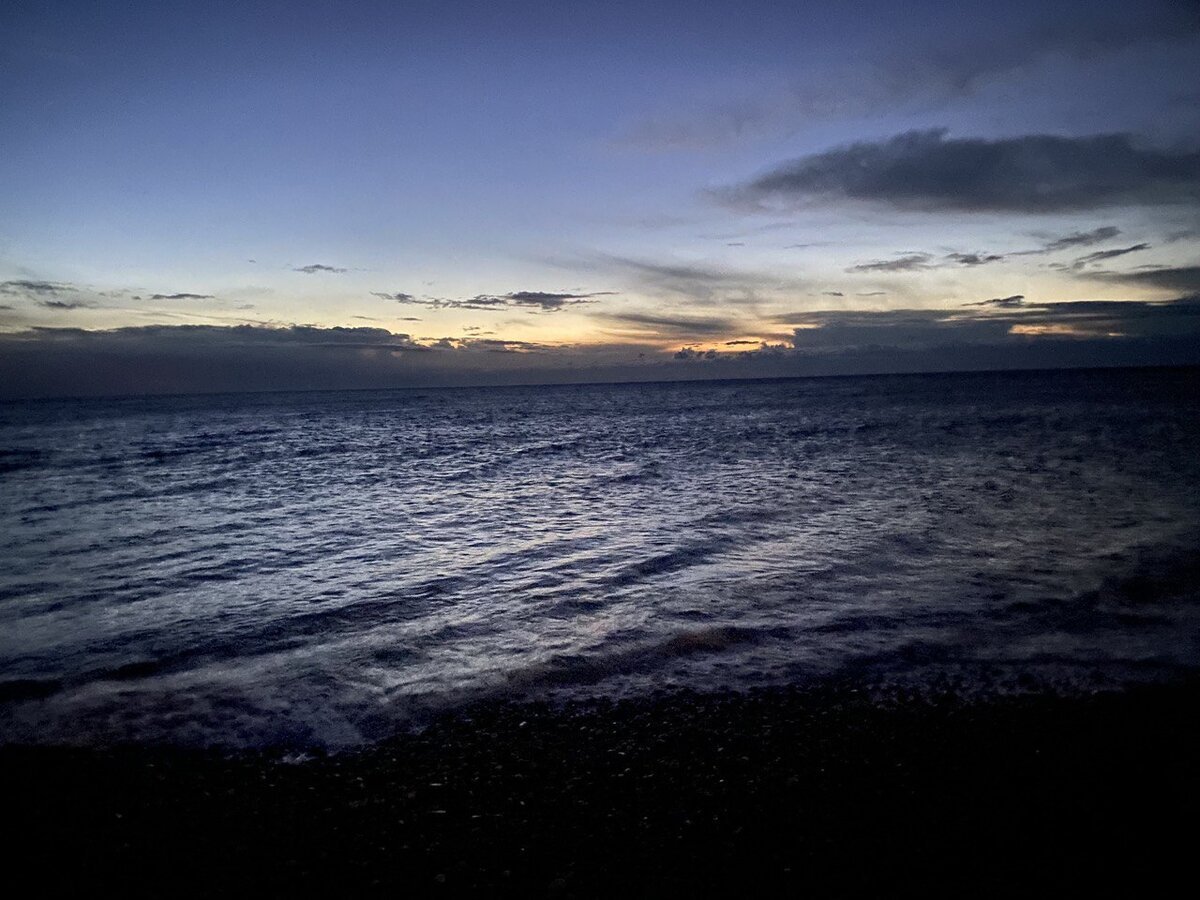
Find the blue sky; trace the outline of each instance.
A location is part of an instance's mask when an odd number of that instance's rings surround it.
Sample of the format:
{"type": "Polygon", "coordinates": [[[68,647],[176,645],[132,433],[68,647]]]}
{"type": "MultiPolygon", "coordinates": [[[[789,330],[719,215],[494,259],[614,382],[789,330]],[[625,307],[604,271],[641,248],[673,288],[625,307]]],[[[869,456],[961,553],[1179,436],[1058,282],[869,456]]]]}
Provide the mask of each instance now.
{"type": "MultiPolygon", "coordinates": [[[[247,347],[246,334],[307,348],[296,328],[341,329],[330,342],[384,355],[367,384],[504,380],[537,370],[537,380],[608,375],[702,377],[710,370],[773,374],[798,369],[849,351],[868,369],[888,368],[886,352],[872,360],[863,347],[924,348],[978,341],[1013,344],[1018,359],[1031,341],[1076,342],[1062,359],[1174,361],[1196,343],[1197,248],[1200,244],[1200,13],[1194,3],[654,3],[15,3],[0,16],[0,355],[53,369],[65,346],[162,341],[165,328],[191,326],[172,336],[247,347]],[[842,344],[849,321],[876,323],[870,344],[842,344]],[[895,324],[905,310],[933,324],[920,340],[895,324]],[[1129,302],[1125,310],[1098,305],[1086,324],[1066,302],[1129,302]],[[1121,340],[1168,342],[1130,358],[1121,340]]],[[[137,390],[138,355],[130,355],[121,384],[137,390]]],[[[70,390],[35,377],[26,392],[70,390]]],[[[146,391],[204,384],[144,382],[146,391]]]]}

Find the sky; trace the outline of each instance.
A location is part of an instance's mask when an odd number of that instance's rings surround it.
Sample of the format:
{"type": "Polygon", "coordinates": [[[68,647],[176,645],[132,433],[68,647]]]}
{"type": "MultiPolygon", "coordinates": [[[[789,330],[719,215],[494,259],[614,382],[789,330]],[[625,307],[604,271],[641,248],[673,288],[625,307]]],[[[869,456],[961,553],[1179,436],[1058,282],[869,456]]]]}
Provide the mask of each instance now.
{"type": "Polygon", "coordinates": [[[878,2],[796,3],[327,2],[9,2],[0,18],[0,397],[746,377],[995,368],[1200,363],[1200,4],[1193,2],[878,2]]]}

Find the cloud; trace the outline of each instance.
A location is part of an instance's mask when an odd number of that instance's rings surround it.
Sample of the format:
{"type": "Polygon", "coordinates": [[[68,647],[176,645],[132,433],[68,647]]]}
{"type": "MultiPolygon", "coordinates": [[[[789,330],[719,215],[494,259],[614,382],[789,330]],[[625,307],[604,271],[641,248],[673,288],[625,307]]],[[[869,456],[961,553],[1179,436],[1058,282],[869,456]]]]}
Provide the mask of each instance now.
{"type": "Polygon", "coordinates": [[[1004,308],[1010,309],[1020,307],[1024,305],[1025,299],[1024,295],[1019,294],[1001,298],[994,298],[977,302],[964,304],[968,306],[978,306],[1004,308]]]}
{"type": "Polygon", "coordinates": [[[686,360],[701,359],[714,360],[719,358],[719,353],[715,349],[701,350],[697,350],[691,347],[684,347],[674,353],[674,358],[678,360],[686,360]]]}
{"type": "Polygon", "coordinates": [[[38,297],[53,296],[78,291],[75,286],[65,283],[35,280],[8,280],[0,283],[0,294],[30,297],[38,297]]]}
{"type": "Polygon", "coordinates": [[[99,291],[91,287],[62,282],[39,280],[11,280],[0,283],[0,294],[23,297],[49,309],[65,310],[98,307],[94,298],[125,300],[177,301],[215,300],[213,295],[186,292],[168,293],[156,293],[145,297],[135,294],[128,288],[99,291]],[[86,300],[76,299],[82,296],[90,298],[86,300]]]}
{"type": "Polygon", "coordinates": [[[1124,205],[1159,205],[1196,202],[1200,197],[1200,152],[1159,150],[1138,145],[1129,134],[1113,134],[1073,137],[1034,135],[998,139],[948,138],[946,129],[907,132],[880,142],[861,142],[793,160],[756,179],[716,194],[728,204],[776,209],[793,209],[816,203],[850,201],[880,204],[900,209],[939,212],[1055,213],[1124,205]]]}
{"type": "Polygon", "coordinates": [[[1078,270],[1095,263],[1122,256],[1127,254],[1144,250],[1151,246],[1147,243],[1140,243],[1127,247],[1093,252],[1080,257],[1074,260],[1071,265],[1072,269],[1078,270]]]}
{"type": "Polygon", "coordinates": [[[1085,232],[1075,232],[1049,240],[1037,251],[1022,251],[1027,254],[1032,253],[1050,253],[1066,249],[1073,249],[1098,243],[1111,239],[1120,234],[1120,230],[1114,226],[1104,226],[1085,232]]]}
{"type": "Polygon", "coordinates": [[[550,260],[553,264],[588,271],[603,271],[608,276],[631,282],[638,293],[672,300],[683,299],[695,304],[710,306],[752,304],[758,301],[811,289],[812,285],[793,275],[773,271],[737,269],[703,262],[679,262],[671,260],[652,260],[610,255],[601,255],[580,261],[550,260]]]}
{"type": "Polygon", "coordinates": [[[1004,256],[999,254],[954,252],[944,255],[943,262],[934,264],[932,253],[921,252],[904,254],[895,259],[885,260],[875,260],[848,267],[845,272],[907,272],[943,268],[974,267],[1004,260],[1004,256]]]}
{"type": "Polygon", "coordinates": [[[610,291],[581,294],[563,293],[551,293],[535,291],[519,291],[503,295],[499,298],[490,298],[506,301],[516,306],[537,307],[547,311],[560,309],[567,305],[592,302],[596,297],[613,295],[610,291]]]}
{"type": "Polygon", "coordinates": [[[607,261],[622,269],[639,275],[644,282],[659,285],[683,294],[703,293],[716,288],[745,283],[747,279],[742,273],[698,263],[682,263],[650,261],[624,257],[606,257],[607,261]]]}
{"type": "Polygon", "coordinates": [[[552,349],[547,345],[530,342],[479,337],[467,337],[457,340],[457,349],[471,351],[479,351],[493,353],[525,353],[546,351],[552,349]]]}
{"type": "Polygon", "coordinates": [[[345,268],[341,268],[322,264],[311,264],[294,268],[293,271],[311,275],[319,273],[341,274],[349,271],[345,268]]]}
{"type": "Polygon", "coordinates": [[[966,267],[972,267],[1004,260],[1004,255],[979,253],[956,253],[947,254],[945,258],[958,265],[966,267]]]}
{"type": "Polygon", "coordinates": [[[738,330],[738,323],[733,319],[725,317],[704,317],[678,316],[633,312],[596,314],[596,318],[621,326],[631,326],[635,332],[642,332],[662,337],[680,339],[702,339],[725,335],[738,330]]]}
{"type": "Polygon", "coordinates": [[[295,390],[574,381],[595,377],[625,379],[632,375],[629,365],[670,359],[642,344],[613,343],[593,347],[555,346],[491,337],[446,338],[425,342],[378,327],[343,327],[235,325],[157,325],[104,330],[58,327],[37,327],[19,332],[0,333],[0,397],[147,394],[291,389],[295,390]]]}
{"type": "MultiPolygon", "coordinates": [[[[693,150],[775,134],[797,134],[816,121],[922,112],[974,94],[1001,79],[1021,80],[1041,75],[1039,64],[1068,58],[1077,62],[1108,58],[1136,47],[1173,44],[1184,47],[1194,39],[1200,21],[1187,3],[1124,4],[1106,9],[1088,7],[1087,15],[1056,15],[1051,7],[1044,18],[1027,11],[987,28],[954,28],[954,16],[944,17],[938,29],[926,29],[930,40],[918,43],[899,36],[885,43],[882,53],[864,47],[839,69],[823,61],[817,69],[806,69],[800,61],[795,76],[787,82],[762,84],[713,100],[711,90],[691,110],[674,108],[657,116],[640,119],[625,130],[618,142],[651,151],[693,150]]],[[[1034,81],[1040,93],[1054,93],[1054,82],[1034,81]]]]}
{"type": "Polygon", "coordinates": [[[1182,266],[1161,268],[1129,272],[1104,272],[1088,273],[1086,277],[1125,285],[1183,292],[1200,292],[1200,266],[1182,266]]]}
{"type": "Polygon", "coordinates": [[[87,301],[77,300],[38,299],[37,304],[45,308],[54,310],[65,311],[87,308],[94,308],[95,304],[87,301]]]}
{"type": "Polygon", "coordinates": [[[446,338],[429,344],[377,327],[342,328],[191,325],[132,327],[101,331],[59,327],[0,333],[0,395],[4,398],[274,390],[374,388],[475,384],[514,384],[793,376],[797,375],[1200,363],[1200,294],[1163,302],[1107,301],[981,306],[977,309],[802,312],[775,318],[795,328],[785,342],[769,344],[732,339],[719,349],[704,346],[734,323],[628,313],[627,322],[660,331],[694,332],[666,351],[649,348],[643,340],[556,346],[486,338],[446,338]]]}
{"type": "MultiPolygon", "coordinates": [[[[1189,296],[1166,302],[1122,301],[1078,301],[1047,303],[1028,303],[1022,296],[1016,295],[967,305],[981,307],[980,311],[907,310],[797,313],[780,320],[796,326],[793,348],[812,352],[827,353],[875,347],[906,350],[925,349],[951,344],[1008,346],[1035,338],[1048,338],[1095,341],[1122,339],[1189,341],[1200,339],[1200,296],[1189,296]]],[[[1200,343],[1194,348],[1200,360],[1200,343]]]]}
{"type": "Polygon", "coordinates": [[[612,295],[616,292],[607,291],[583,293],[528,291],[516,291],[497,295],[479,295],[464,299],[454,299],[430,297],[420,297],[407,293],[372,292],[374,296],[404,304],[425,306],[431,308],[452,309],[491,310],[521,308],[546,312],[554,312],[570,306],[595,302],[595,298],[612,295]]]}
{"type": "Polygon", "coordinates": [[[934,371],[1129,365],[1195,365],[1200,362],[1200,294],[1169,301],[1079,301],[1060,303],[1024,303],[1013,297],[973,304],[981,308],[971,311],[915,310],[802,312],[774,317],[795,326],[788,346],[770,345],[740,352],[688,349],[678,360],[713,368],[710,377],[727,377],[726,373],[753,365],[764,371],[840,373],[934,371]]]}
{"type": "Polygon", "coordinates": [[[1187,240],[1189,241],[1200,236],[1200,228],[1188,228],[1174,231],[1168,234],[1164,239],[1164,243],[1169,244],[1187,240]]]}
{"type": "Polygon", "coordinates": [[[111,334],[165,337],[188,339],[197,336],[231,345],[277,346],[290,345],[326,346],[353,349],[425,350],[407,334],[391,332],[383,328],[363,326],[359,327],[322,327],[310,325],[269,326],[244,324],[229,326],[199,325],[147,326],[116,329],[111,334]]]}
{"type": "Polygon", "coordinates": [[[924,270],[932,268],[930,264],[931,256],[926,253],[912,253],[890,260],[878,260],[857,264],[846,269],[847,272],[906,272],[924,270]]]}

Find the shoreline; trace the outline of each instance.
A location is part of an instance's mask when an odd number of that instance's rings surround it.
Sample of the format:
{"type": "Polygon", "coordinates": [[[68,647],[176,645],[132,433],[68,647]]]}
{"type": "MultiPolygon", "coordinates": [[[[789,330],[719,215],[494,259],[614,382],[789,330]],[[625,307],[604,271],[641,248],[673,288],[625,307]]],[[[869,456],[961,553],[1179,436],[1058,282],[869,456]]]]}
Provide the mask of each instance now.
{"type": "Polygon", "coordinates": [[[569,896],[737,893],[755,887],[836,894],[910,887],[990,889],[1101,886],[1116,878],[1154,879],[1185,870],[1192,839],[1185,827],[1200,797],[1197,773],[1200,680],[1189,680],[1085,696],[1042,693],[982,698],[899,692],[881,699],[853,687],[777,688],[740,693],[679,691],[619,701],[478,704],[360,750],[307,756],[144,747],[94,749],[0,746],[0,783],[18,836],[5,841],[8,869],[46,885],[91,890],[102,884],[133,893],[213,893],[226,890],[451,893],[569,896]]]}

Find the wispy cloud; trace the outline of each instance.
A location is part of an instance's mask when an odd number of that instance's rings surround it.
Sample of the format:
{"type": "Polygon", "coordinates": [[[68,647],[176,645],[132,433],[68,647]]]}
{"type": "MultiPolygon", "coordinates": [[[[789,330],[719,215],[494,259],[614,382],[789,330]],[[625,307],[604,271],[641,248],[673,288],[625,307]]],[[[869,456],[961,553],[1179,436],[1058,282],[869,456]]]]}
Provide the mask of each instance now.
{"type": "Polygon", "coordinates": [[[931,255],[926,253],[910,253],[891,260],[875,260],[847,267],[846,272],[880,272],[889,273],[918,271],[930,269],[931,255]]]}
{"type": "Polygon", "coordinates": [[[1140,243],[1127,247],[1093,252],[1077,258],[1071,264],[1072,269],[1079,270],[1093,264],[1147,249],[1151,246],[1147,243],[1140,243]]]}
{"type": "Polygon", "coordinates": [[[52,310],[65,311],[90,308],[95,308],[96,304],[85,300],[68,300],[46,299],[40,299],[36,301],[39,306],[52,310]]]}
{"type": "Polygon", "coordinates": [[[555,312],[574,305],[594,303],[598,297],[611,296],[616,292],[606,291],[582,293],[529,291],[515,291],[510,293],[491,295],[477,295],[471,298],[455,299],[424,296],[420,297],[406,292],[372,292],[373,296],[403,304],[423,306],[439,309],[459,309],[480,310],[523,309],[544,312],[555,312]]]}
{"type": "Polygon", "coordinates": [[[603,255],[588,261],[583,267],[599,270],[631,283],[631,289],[641,294],[656,296],[672,302],[681,301],[704,306],[749,305],[780,295],[810,289],[814,286],[803,278],[790,273],[729,267],[706,262],[645,259],[621,256],[603,255]]]}
{"type": "Polygon", "coordinates": [[[37,298],[38,297],[55,296],[66,293],[72,293],[78,290],[74,285],[68,283],[37,280],[8,280],[0,283],[0,294],[37,298]]]}
{"type": "Polygon", "coordinates": [[[1144,45],[1194,42],[1200,20],[1183,4],[1155,4],[1152,11],[1128,4],[1120,11],[1096,9],[1068,20],[1028,18],[1023,28],[974,29],[968,34],[956,33],[948,40],[940,30],[927,46],[904,41],[888,42],[887,50],[860,56],[840,69],[823,66],[820,71],[799,73],[791,83],[758,84],[750,91],[738,90],[716,100],[707,99],[684,111],[676,109],[632,123],[619,138],[618,143],[652,151],[694,150],[781,133],[795,133],[817,121],[856,117],[911,108],[927,110],[973,94],[999,79],[1030,73],[1041,60],[1066,57],[1084,61],[1107,57],[1144,45]]]}
{"type": "Polygon", "coordinates": [[[956,252],[945,255],[945,258],[949,263],[965,267],[974,267],[1004,260],[1004,256],[1000,254],[988,253],[964,253],[956,252]]]}
{"type": "Polygon", "coordinates": [[[703,317],[635,312],[612,312],[596,314],[596,318],[617,326],[626,326],[637,332],[672,339],[688,339],[695,340],[730,334],[738,329],[738,324],[735,319],[727,317],[703,317]]]}
{"type": "Polygon", "coordinates": [[[1010,309],[1022,307],[1025,301],[1025,296],[1020,294],[999,298],[994,298],[976,302],[963,304],[969,306],[977,306],[1010,309]]]}
{"type": "Polygon", "coordinates": [[[214,295],[200,294],[196,293],[180,292],[182,293],[162,294],[153,294],[149,296],[149,300],[160,301],[170,301],[207,300],[214,299],[214,295]]]}
{"type": "Polygon", "coordinates": [[[1112,239],[1120,234],[1120,230],[1114,226],[1104,226],[1085,232],[1074,232],[1049,240],[1038,250],[1021,252],[1026,253],[1051,253],[1066,249],[1075,249],[1096,244],[1112,239]]]}
{"type": "Polygon", "coordinates": [[[294,268],[293,271],[310,275],[319,273],[338,274],[346,273],[348,269],[322,264],[310,264],[303,266],[294,268]]]}

